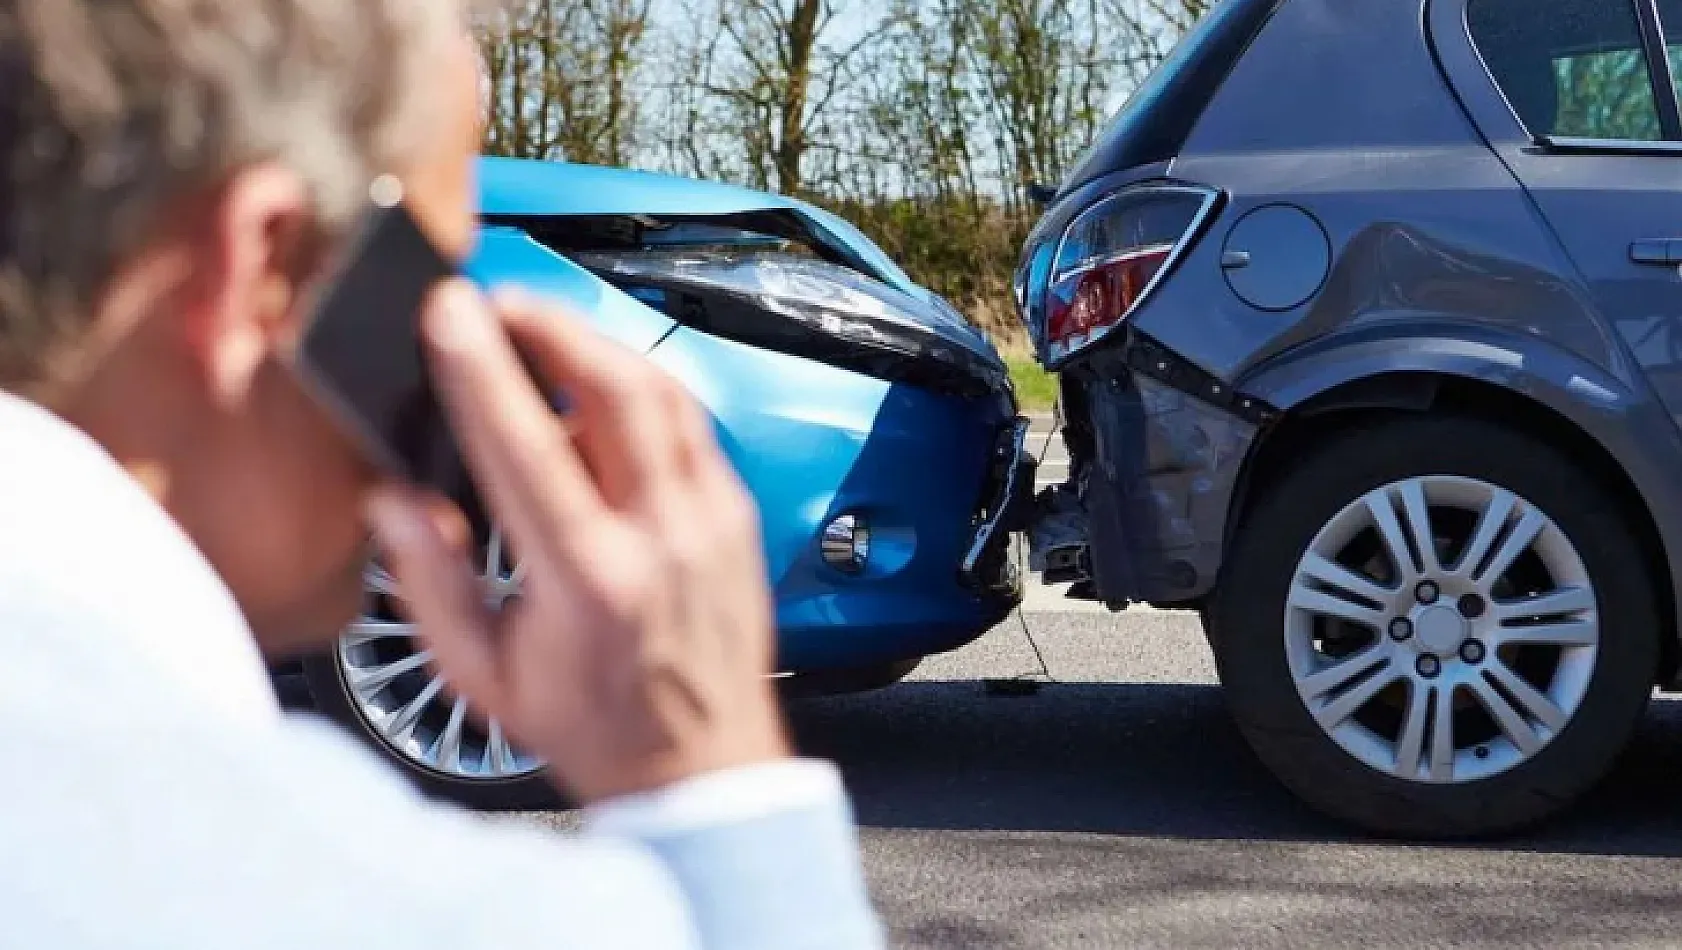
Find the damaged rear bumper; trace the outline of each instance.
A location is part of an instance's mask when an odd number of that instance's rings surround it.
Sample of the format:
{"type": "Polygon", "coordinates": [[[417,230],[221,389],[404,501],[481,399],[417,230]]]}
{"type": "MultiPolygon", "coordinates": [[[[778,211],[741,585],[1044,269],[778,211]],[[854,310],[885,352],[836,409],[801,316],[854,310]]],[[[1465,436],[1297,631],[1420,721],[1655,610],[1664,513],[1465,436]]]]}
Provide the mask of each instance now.
{"type": "Polygon", "coordinates": [[[1199,601],[1215,585],[1228,534],[1228,520],[1242,467],[1258,432],[1271,418],[1271,408],[1236,394],[1144,336],[1132,332],[1126,340],[1064,370],[1064,387],[1071,458],[1071,482],[1042,492],[1029,533],[1032,568],[1045,572],[1047,582],[1074,582],[1082,594],[1118,607],[1127,603],[1184,604],[1199,601]]]}

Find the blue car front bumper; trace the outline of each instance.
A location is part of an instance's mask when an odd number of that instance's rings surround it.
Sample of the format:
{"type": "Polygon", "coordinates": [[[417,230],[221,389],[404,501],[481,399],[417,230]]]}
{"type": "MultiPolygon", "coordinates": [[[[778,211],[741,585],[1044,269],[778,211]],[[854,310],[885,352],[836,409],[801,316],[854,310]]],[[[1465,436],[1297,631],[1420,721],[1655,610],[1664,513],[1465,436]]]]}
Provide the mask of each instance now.
{"type": "MultiPolygon", "coordinates": [[[[1019,450],[1021,439],[1010,400],[979,400],[943,395],[680,328],[656,347],[650,356],[685,383],[714,414],[722,442],[761,507],[768,565],[776,596],[781,668],[791,672],[868,666],[946,651],[975,638],[1003,618],[1020,601],[1020,584],[1006,550],[1014,515],[1024,509],[1034,478],[1019,450]],[[823,526],[842,514],[860,515],[871,525],[871,554],[863,571],[852,576],[827,565],[820,555],[823,526]]],[[[697,529],[705,531],[705,513],[697,512],[697,529]]]]}

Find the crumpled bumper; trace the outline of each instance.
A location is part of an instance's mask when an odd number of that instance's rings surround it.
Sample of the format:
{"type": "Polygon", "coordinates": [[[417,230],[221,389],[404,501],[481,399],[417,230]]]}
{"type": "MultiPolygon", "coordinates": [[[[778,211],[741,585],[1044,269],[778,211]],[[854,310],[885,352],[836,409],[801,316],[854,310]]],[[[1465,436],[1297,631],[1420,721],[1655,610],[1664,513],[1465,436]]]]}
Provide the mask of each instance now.
{"type": "Polygon", "coordinates": [[[1026,447],[1030,424],[1026,418],[1017,417],[1000,435],[994,451],[987,486],[977,515],[980,521],[973,534],[960,566],[960,581],[992,598],[1013,605],[1022,598],[1022,580],[1018,566],[1010,557],[1010,540],[1014,532],[1024,530],[1032,521],[1034,503],[1033,490],[1038,463],[1026,447]]]}
{"type": "Polygon", "coordinates": [[[1073,460],[1070,483],[1041,493],[1030,532],[1031,566],[1046,573],[1047,581],[1090,584],[1090,596],[1119,607],[1133,601],[1166,604],[1193,603],[1209,592],[1217,578],[1227,536],[1227,522],[1243,464],[1269,409],[1225,394],[1221,387],[1146,338],[1132,333],[1125,345],[1109,349],[1066,371],[1065,391],[1071,398],[1068,410],[1082,450],[1073,460]]]}

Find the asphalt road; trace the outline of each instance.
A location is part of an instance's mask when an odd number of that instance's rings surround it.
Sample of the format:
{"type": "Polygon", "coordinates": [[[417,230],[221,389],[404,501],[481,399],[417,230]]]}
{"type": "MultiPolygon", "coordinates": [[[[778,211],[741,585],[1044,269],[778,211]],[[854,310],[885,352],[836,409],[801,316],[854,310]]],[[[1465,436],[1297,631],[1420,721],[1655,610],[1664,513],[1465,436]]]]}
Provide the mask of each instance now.
{"type": "MultiPolygon", "coordinates": [[[[1233,947],[1280,948],[1682,946],[1682,701],[1658,697],[1628,757],[1605,785],[1566,817],[1526,837],[1485,846],[1407,846],[1361,839],[1301,807],[1262,770],[1227,717],[1196,620],[1186,614],[1131,610],[1119,616],[1040,587],[1031,591],[1024,619],[1054,679],[1034,696],[988,696],[982,680],[1036,673],[1040,665],[1016,617],[963,651],[930,660],[905,684],[878,693],[798,702],[791,713],[802,750],[839,761],[855,799],[870,884],[899,948],[1233,947]]],[[[1033,450],[1045,453],[1041,485],[1064,478],[1068,456],[1046,419],[1037,419],[1033,450]]],[[[542,815],[530,819],[565,828],[572,816],[542,815]]]]}
{"type": "Polygon", "coordinates": [[[1027,618],[1057,681],[1032,698],[987,697],[974,679],[1030,671],[1036,664],[1019,629],[1002,628],[969,649],[929,664],[918,681],[874,695],[807,703],[795,720],[804,748],[840,760],[857,799],[872,884],[901,944],[908,947],[1357,946],[1675,945],[1682,941],[1682,703],[1659,700],[1629,760],[1602,791],[1567,818],[1527,838],[1489,847],[1406,847],[1359,840],[1300,807],[1261,770],[1228,720],[1196,622],[1181,614],[1035,614],[1027,618]]]}
{"type": "MultiPolygon", "coordinates": [[[[1175,613],[1048,613],[1042,596],[1026,618],[1056,680],[1033,697],[989,697],[979,680],[1033,672],[1038,666],[1019,625],[1007,624],[963,651],[929,661],[909,682],[874,694],[799,702],[792,715],[802,749],[839,761],[856,800],[869,879],[898,946],[914,948],[1241,946],[1245,947],[1672,946],[1682,943],[1682,703],[1659,698],[1631,754],[1607,785],[1566,818],[1533,835],[1490,847],[1419,847],[1360,840],[1305,810],[1274,784],[1250,755],[1225,713],[1195,619],[1175,613]]],[[[559,815],[531,817],[547,824],[569,824],[559,815]]]]}

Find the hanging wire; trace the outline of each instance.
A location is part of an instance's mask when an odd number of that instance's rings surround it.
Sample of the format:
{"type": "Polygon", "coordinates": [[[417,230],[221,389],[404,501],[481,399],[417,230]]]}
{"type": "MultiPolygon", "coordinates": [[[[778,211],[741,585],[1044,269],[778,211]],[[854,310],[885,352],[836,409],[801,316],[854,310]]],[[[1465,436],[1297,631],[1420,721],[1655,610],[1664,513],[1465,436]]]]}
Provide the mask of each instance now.
{"type": "MultiPolygon", "coordinates": [[[[1057,682],[1030,627],[1024,609],[1019,605],[1015,612],[1021,629],[1036,659],[1038,670],[1003,679],[988,679],[984,681],[984,687],[989,695],[1027,696],[1036,693],[1044,684],[1057,682]]],[[[1060,398],[1053,403],[1052,427],[1045,438],[1036,460],[1036,466],[1043,464],[1053,441],[1062,430],[1064,422],[1060,398]]],[[[1019,564],[1027,564],[1026,538],[1019,534],[1014,540],[1019,564]]]]}
{"type": "Polygon", "coordinates": [[[1016,612],[1023,632],[1034,654],[1039,665],[1038,675],[1042,677],[1047,682],[1056,682],[1055,677],[1051,673],[1041,650],[1034,637],[1026,620],[1025,612],[1019,607],[1016,612]]]}
{"type": "MultiPolygon", "coordinates": [[[[1030,629],[1024,610],[1019,606],[1016,613],[1024,635],[1034,653],[1039,666],[1039,675],[1049,682],[1055,681],[1041,650],[1030,629]]],[[[1054,440],[1062,430],[1064,425],[1060,396],[1054,400],[1052,410],[1052,427],[1046,436],[1037,460],[1037,464],[1043,464],[1054,440]]],[[[1022,549],[1028,544],[1025,536],[1018,536],[1019,563],[1027,564],[1027,551],[1022,549]]]]}

